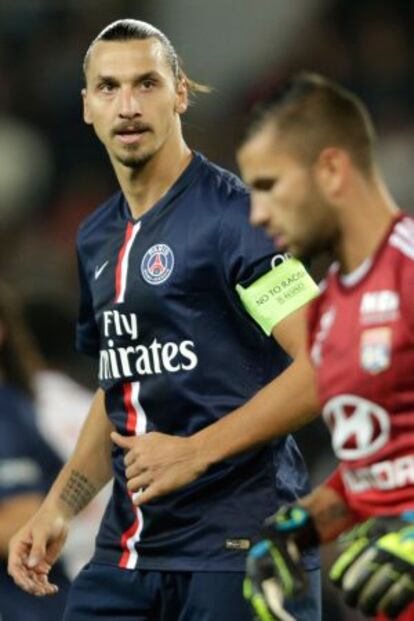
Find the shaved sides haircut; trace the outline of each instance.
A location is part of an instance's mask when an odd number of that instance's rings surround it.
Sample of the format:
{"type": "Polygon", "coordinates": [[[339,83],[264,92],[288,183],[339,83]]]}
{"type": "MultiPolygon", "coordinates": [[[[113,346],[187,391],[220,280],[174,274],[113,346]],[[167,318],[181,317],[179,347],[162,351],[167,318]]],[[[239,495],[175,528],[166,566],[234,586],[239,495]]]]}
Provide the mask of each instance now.
{"type": "Polygon", "coordinates": [[[354,163],[362,173],[368,176],[372,174],[374,163],[374,148],[376,139],[375,132],[368,110],[359,98],[338,84],[316,73],[300,72],[284,85],[273,100],[255,111],[244,140],[246,142],[265,126],[273,124],[281,140],[294,151],[295,155],[309,162],[315,161],[322,149],[329,147],[339,147],[347,151],[354,163]]]}

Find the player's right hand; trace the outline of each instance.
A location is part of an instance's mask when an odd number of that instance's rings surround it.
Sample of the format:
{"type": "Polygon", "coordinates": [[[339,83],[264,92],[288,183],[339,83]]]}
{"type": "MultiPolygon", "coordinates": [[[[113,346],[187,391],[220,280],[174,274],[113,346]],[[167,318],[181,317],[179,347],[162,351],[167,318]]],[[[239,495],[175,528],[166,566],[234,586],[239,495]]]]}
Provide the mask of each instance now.
{"type": "Polygon", "coordinates": [[[29,593],[39,596],[52,595],[58,591],[58,587],[50,582],[48,576],[53,565],[59,556],[67,537],[68,531],[68,524],[64,517],[57,512],[41,507],[38,512],[13,536],[9,543],[8,572],[18,586],[29,593]]]}

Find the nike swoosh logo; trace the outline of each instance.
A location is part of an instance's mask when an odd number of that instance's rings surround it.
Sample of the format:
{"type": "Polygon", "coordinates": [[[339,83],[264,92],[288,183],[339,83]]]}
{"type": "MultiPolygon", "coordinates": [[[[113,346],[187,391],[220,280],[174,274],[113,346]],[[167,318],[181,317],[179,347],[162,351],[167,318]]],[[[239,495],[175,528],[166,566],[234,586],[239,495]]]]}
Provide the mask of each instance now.
{"type": "Polygon", "coordinates": [[[107,261],[102,264],[102,265],[98,267],[98,266],[95,267],[95,271],[94,275],[96,281],[100,276],[104,270],[107,266],[109,262],[108,259],[107,261]]]}

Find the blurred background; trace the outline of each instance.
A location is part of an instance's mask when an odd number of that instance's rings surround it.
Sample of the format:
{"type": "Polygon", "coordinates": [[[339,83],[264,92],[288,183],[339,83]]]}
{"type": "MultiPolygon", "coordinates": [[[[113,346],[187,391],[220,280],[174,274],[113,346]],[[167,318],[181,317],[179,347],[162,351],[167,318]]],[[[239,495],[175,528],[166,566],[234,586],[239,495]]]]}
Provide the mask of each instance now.
{"type": "MultiPolygon", "coordinates": [[[[23,297],[27,316],[46,365],[58,370],[82,386],[94,388],[94,364],[74,353],[73,345],[77,300],[77,283],[74,243],[78,223],[117,187],[105,151],[81,118],[82,58],[91,40],[108,23],[118,18],[132,17],[151,22],[165,32],[175,46],[190,77],[214,87],[213,94],[200,96],[184,119],[185,133],[189,144],[219,164],[236,171],[234,154],[249,109],[259,98],[270,97],[280,82],[295,69],[317,70],[355,90],[369,106],[378,130],[378,155],[385,177],[400,207],[414,211],[414,176],[410,171],[414,160],[414,79],[414,0],[236,0],[17,0],[0,0],[0,278],[10,283],[23,297]]],[[[321,480],[333,464],[324,426],[316,423],[315,432],[298,435],[316,483],[321,480]]],[[[327,588],[325,619],[353,621],[359,617],[336,602],[336,596],[327,588]]]]}

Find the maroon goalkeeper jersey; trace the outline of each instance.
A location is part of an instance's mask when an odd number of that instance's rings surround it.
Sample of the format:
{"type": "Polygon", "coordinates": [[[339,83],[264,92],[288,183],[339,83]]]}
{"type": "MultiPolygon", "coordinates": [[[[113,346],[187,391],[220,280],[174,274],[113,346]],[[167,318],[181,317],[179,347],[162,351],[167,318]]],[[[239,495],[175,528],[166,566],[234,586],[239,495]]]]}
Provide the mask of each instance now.
{"type": "Polygon", "coordinates": [[[397,514],[404,510],[414,508],[414,219],[400,214],[395,220],[375,255],[351,274],[344,276],[339,273],[338,265],[333,265],[323,286],[320,297],[312,303],[309,316],[310,355],[317,370],[318,389],[324,418],[331,432],[333,448],[340,463],[338,469],[327,483],[342,494],[358,519],[381,514],[397,514]]]}

